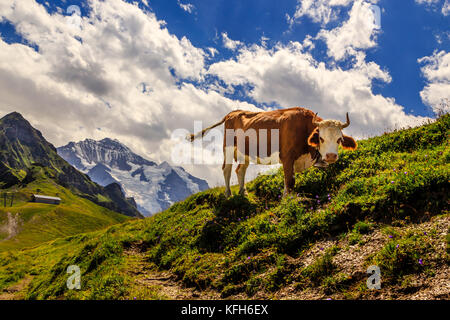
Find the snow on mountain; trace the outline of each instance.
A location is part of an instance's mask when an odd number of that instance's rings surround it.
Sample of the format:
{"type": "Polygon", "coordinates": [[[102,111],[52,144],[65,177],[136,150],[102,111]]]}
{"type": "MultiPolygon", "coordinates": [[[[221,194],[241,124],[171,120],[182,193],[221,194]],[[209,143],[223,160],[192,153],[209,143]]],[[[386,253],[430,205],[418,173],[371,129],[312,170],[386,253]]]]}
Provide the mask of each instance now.
{"type": "Polygon", "coordinates": [[[57,148],[58,154],[79,170],[85,173],[95,182],[103,186],[115,182],[120,184],[127,197],[133,197],[142,213],[147,216],[165,209],[174,203],[184,199],[192,194],[209,188],[207,182],[191,175],[181,167],[172,167],[166,162],[159,164],[148,160],[134,153],[127,147],[117,140],[106,138],[99,141],[89,139],[79,142],[71,142],[64,146],[57,148]]]}

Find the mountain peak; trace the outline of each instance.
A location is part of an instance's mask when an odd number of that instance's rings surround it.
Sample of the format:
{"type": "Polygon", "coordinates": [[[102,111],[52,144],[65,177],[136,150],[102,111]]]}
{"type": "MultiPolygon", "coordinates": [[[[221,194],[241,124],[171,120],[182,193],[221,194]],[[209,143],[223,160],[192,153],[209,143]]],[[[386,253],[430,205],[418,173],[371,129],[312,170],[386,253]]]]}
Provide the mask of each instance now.
{"type": "Polygon", "coordinates": [[[15,111],[13,112],[12,112],[4,116],[1,120],[10,119],[24,120],[26,121],[24,117],[23,117],[21,113],[15,111]]]}

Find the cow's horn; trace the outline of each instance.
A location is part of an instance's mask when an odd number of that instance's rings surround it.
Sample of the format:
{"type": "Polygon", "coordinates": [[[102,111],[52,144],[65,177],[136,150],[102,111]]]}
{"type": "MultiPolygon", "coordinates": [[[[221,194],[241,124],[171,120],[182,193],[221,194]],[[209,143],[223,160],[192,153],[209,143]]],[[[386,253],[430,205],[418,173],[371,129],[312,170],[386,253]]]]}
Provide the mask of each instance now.
{"type": "Polygon", "coordinates": [[[312,121],[313,125],[319,126],[320,122],[316,121],[316,118],[318,113],[317,112],[314,116],[312,121]]]}
{"type": "Polygon", "coordinates": [[[350,122],[348,112],[346,114],[346,123],[341,125],[341,129],[343,129],[349,126],[350,124],[350,122]]]}

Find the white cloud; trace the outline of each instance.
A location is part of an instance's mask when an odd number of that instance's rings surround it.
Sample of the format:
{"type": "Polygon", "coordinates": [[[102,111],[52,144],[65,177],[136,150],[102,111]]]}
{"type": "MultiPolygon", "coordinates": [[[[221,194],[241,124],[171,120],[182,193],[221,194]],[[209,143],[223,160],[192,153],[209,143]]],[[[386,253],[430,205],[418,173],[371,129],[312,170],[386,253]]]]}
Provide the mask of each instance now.
{"type": "Polygon", "coordinates": [[[424,5],[429,9],[431,9],[435,11],[441,11],[441,12],[444,16],[448,16],[450,13],[450,4],[449,0],[439,0],[415,0],[416,3],[420,5],[424,5]],[[442,3],[442,8],[441,6],[442,3]]]}
{"type": "Polygon", "coordinates": [[[314,22],[323,24],[323,25],[327,24],[331,21],[336,20],[340,9],[348,5],[355,0],[299,0],[294,15],[291,17],[288,16],[288,22],[292,24],[299,21],[302,17],[307,16],[313,20],[314,22]]]}
{"type": "Polygon", "coordinates": [[[191,13],[195,10],[195,6],[192,4],[188,4],[190,3],[184,4],[180,2],[182,1],[178,0],[178,4],[180,7],[180,8],[189,13],[191,13]]]}
{"type": "Polygon", "coordinates": [[[448,0],[446,0],[443,6],[441,11],[444,16],[448,16],[450,13],[450,1],[448,0]]]}
{"type": "Polygon", "coordinates": [[[328,55],[339,61],[349,55],[355,55],[357,50],[361,49],[365,50],[376,46],[376,39],[377,27],[375,23],[374,14],[369,3],[362,1],[355,1],[350,11],[348,20],[344,22],[341,26],[331,30],[327,30],[323,29],[318,33],[317,38],[325,41],[328,47],[328,55]]]}
{"type": "Polygon", "coordinates": [[[443,51],[436,52],[431,56],[423,57],[417,61],[423,65],[422,72],[427,82],[426,86],[420,93],[422,99],[425,104],[430,106],[436,114],[438,111],[450,112],[450,53],[443,51]]]}
{"type": "Polygon", "coordinates": [[[233,40],[229,38],[227,33],[223,31],[222,35],[223,43],[224,47],[229,49],[231,50],[235,50],[243,45],[242,42],[241,42],[237,40],[233,40]]]}
{"type": "Polygon", "coordinates": [[[216,75],[230,85],[239,85],[250,84],[248,94],[259,103],[270,103],[275,102],[284,107],[303,106],[318,112],[323,117],[343,120],[346,112],[350,112],[352,124],[347,130],[358,137],[365,137],[381,133],[385,130],[408,125],[416,125],[422,122],[423,118],[405,114],[404,109],[391,98],[386,98],[372,92],[372,80],[377,79],[384,82],[390,82],[391,78],[388,73],[372,62],[364,62],[364,54],[358,54],[356,61],[351,69],[347,70],[326,67],[324,63],[317,61],[305,50],[300,43],[292,43],[286,46],[280,45],[271,50],[255,45],[241,50],[236,59],[218,62],[210,66],[209,73],[216,75]]]}

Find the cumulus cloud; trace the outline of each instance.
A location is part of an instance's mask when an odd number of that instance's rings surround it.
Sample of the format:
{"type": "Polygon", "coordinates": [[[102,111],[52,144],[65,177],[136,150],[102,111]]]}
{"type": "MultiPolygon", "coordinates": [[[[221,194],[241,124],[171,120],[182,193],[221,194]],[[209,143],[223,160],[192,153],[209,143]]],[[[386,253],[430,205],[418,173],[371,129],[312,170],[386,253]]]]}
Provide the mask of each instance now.
{"type": "Polygon", "coordinates": [[[450,112],[450,53],[443,51],[436,52],[432,55],[418,59],[418,62],[423,65],[421,69],[424,77],[427,81],[426,87],[422,90],[420,94],[423,102],[432,108],[435,113],[442,112],[450,112]]]}
{"type": "Polygon", "coordinates": [[[360,49],[365,50],[376,46],[377,25],[375,23],[374,13],[371,8],[371,4],[363,1],[355,1],[349,13],[349,19],[342,24],[342,26],[330,30],[322,29],[317,36],[317,38],[322,39],[326,42],[328,49],[328,55],[339,61],[349,55],[355,55],[356,51],[360,49]]]}
{"type": "Polygon", "coordinates": [[[307,16],[315,22],[320,23],[324,25],[329,23],[329,22],[337,19],[339,12],[341,8],[347,6],[355,0],[298,0],[296,10],[292,17],[288,16],[288,22],[292,24],[299,21],[302,17],[307,16]]]}
{"type": "Polygon", "coordinates": [[[224,47],[231,50],[235,50],[243,45],[242,42],[241,42],[237,40],[233,40],[229,38],[227,33],[225,32],[223,33],[222,34],[222,38],[224,47]]]}
{"type": "Polygon", "coordinates": [[[429,9],[431,9],[435,11],[439,11],[445,16],[449,15],[450,13],[450,1],[448,0],[415,0],[416,3],[420,5],[424,5],[429,9]]]}
{"type": "Polygon", "coordinates": [[[395,103],[394,99],[381,96],[372,92],[372,82],[375,78],[383,82],[390,82],[390,75],[373,62],[365,62],[362,54],[357,55],[357,59],[353,67],[348,70],[343,70],[338,67],[329,68],[323,63],[315,60],[300,43],[294,42],[288,45],[279,45],[271,50],[255,45],[242,49],[236,59],[218,62],[210,66],[209,73],[216,75],[226,83],[232,85],[249,85],[248,95],[259,103],[277,103],[283,107],[303,106],[318,112],[323,117],[343,120],[347,111],[351,114],[352,124],[347,130],[358,137],[370,136],[399,126],[416,125],[422,122],[423,118],[405,114],[403,107],[395,103]]]}
{"type": "Polygon", "coordinates": [[[182,1],[178,0],[178,4],[180,8],[189,13],[191,13],[195,10],[195,6],[192,4],[188,4],[190,3],[184,4],[180,2],[182,1]]]}

